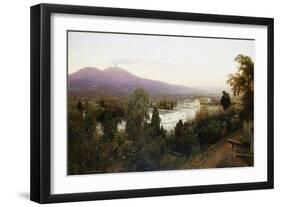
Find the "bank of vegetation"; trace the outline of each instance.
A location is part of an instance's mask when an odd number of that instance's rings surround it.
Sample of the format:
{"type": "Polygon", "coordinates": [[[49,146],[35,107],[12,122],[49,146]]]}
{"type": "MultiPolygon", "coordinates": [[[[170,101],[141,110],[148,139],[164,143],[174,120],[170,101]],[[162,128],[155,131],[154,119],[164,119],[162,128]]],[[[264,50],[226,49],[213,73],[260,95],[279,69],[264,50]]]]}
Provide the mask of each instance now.
{"type": "Polygon", "coordinates": [[[125,98],[105,97],[94,99],[89,98],[85,99],[75,96],[70,96],[68,102],[68,174],[108,173],[119,172],[148,171],[178,169],[192,154],[201,153],[213,144],[219,141],[230,133],[243,128],[244,121],[251,122],[253,119],[253,88],[252,84],[253,78],[253,67],[251,59],[246,56],[238,56],[236,60],[240,66],[237,73],[230,76],[228,81],[235,95],[241,95],[242,105],[231,105],[230,100],[225,101],[221,100],[222,108],[221,112],[210,115],[206,109],[202,107],[193,121],[185,122],[179,120],[173,131],[168,132],[162,127],[158,109],[172,109],[177,104],[173,101],[159,101],[157,105],[152,105],[149,94],[144,89],[140,88],[136,89],[133,94],[125,98]],[[126,124],[125,130],[118,130],[118,124],[123,120],[126,124]],[[149,117],[149,109],[153,107],[152,118],[149,117]]]}

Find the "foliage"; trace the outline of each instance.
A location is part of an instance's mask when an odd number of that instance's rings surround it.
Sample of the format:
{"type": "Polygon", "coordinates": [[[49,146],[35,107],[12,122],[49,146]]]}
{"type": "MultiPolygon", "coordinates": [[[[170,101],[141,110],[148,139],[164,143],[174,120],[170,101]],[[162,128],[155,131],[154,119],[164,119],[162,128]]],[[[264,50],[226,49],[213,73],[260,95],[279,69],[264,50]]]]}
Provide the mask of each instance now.
{"type": "MultiPolygon", "coordinates": [[[[89,168],[94,169],[98,169],[98,141],[96,131],[96,123],[97,109],[91,105],[87,105],[85,108],[85,113],[79,110],[79,108],[70,106],[69,109],[69,113],[68,136],[68,145],[69,151],[68,155],[69,161],[69,174],[73,174],[73,173],[82,171],[83,172],[87,171],[89,168]]],[[[78,101],[78,105],[80,105],[78,101]]],[[[81,107],[82,109],[82,102],[81,107]]]]}
{"type": "Polygon", "coordinates": [[[175,128],[174,141],[174,143],[172,149],[177,152],[181,153],[188,157],[191,153],[192,151],[192,147],[194,147],[197,143],[197,138],[194,132],[194,128],[193,123],[186,123],[188,122],[183,123],[180,119],[175,128]]]}
{"type": "Polygon", "coordinates": [[[163,126],[163,124],[160,128],[160,135],[164,138],[166,138],[166,133],[167,133],[163,126]]]}
{"type": "Polygon", "coordinates": [[[225,91],[223,91],[223,96],[221,98],[220,102],[222,105],[224,110],[225,110],[231,106],[231,101],[229,93],[228,93],[225,91]]]}
{"type": "Polygon", "coordinates": [[[203,106],[202,108],[201,106],[199,111],[197,111],[195,118],[195,122],[200,123],[206,121],[209,116],[209,114],[206,108],[206,107],[203,106]]]}
{"type": "MultiPolygon", "coordinates": [[[[137,159],[136,158],[136,152],[137,150],[133,143],[133,141],[127,139],[125,134],[115,131],[114,136],[111,140],[100,145],[100,160],[102,164],[101,169],[106,172],[108,167],[109,166],[119,162],[123,163],[122,164],[122,168],[126,168],[129,172],[131,169],[131,162],[129,161],[137,159]]],[[[123,169],[119,169],[120,172],[123,169]]]]}
{"type": "Polygon", "coordinates": [[[117,131],[117,123],[116,119],[114,119],[111,111],[106,111],[104,114],[103,131],[103,141],[105,142],[113,138],[114,137],[114,133],[117,131]]]}
{"type": "Polygon", "coordinates": [[[134,91],[134,92],[128,99],[128,101],[126,111],[126,132],[130,139],[135,140],[137,140],[140,136],[145,131],[144,129],[149,119],[149,113],[148,115],[149,105],[149,96],[147,92],[143,89],[139,88],[134,91]]]}
{"type": "Polygon", "coordinates": [[[103,128],[103,142],[106,142],[114,137],[114,134],[117,130],[117,125],[125,116],[124,103],[121,101],[113,97],[102,97],[99,102],[100,112],[98,116],[97,117],[97,121],[102,124],[103,128]]]}
{"type": "Polygon", "coordinates": [[[70,141],[79,136],[81,133],[83,118],[82,114],[76,107],[70,106],[69,105],[68,112],[68,137],[70,141]]]}
{"type": "Polygon", "coordinates": [[[81,100],[79,100],[77,106],[78,111],[81,113],[83,112],[83,108],[82,105],[81,100]]]}
{"type": "Polygon", "coordinates": [[[222,136],[222,132],[223,128],[222,121],[218,120],[209,120],[207,124],[199,128],[197,132],[200,145],[202,147],[207,144],[212,144],[218,141],[219,141],[222,136]]]}
{"type": "Polygon", "coordinates": [[[158,143],[154,141],[150,140],[151,141],[146,140],[142,145],[139,151],[138,151],[136,163],[137,167],[136,170],[139,171],[144,171],[155,170],[159,169],[160,161],[161,149],[158,143]]]}
{"type": "Polygon", "coordinates": [[[162,100],[160,101],[159,102],[157,105],[159,107],[157,108],[169,110],[173,110],[174,108],[177,104],[177,103],[176,101],[162,100]]]}
{"type": "Polygon", "coordinates": [[[243,111],[243,115],[245,119],[253,119],[253,115],[254,83],[254,64],[250,56],[238,55],[235,59],[235,60],[238,64],[238,70],[239,71],[234,74],[229,75],[229,78],[227,82],[230,86],[235,97],[241,95],[242,97],[243,111]]]}
{"type": "Polygon", "coordinates": [[[160,135],[161,131],[160,130],[160,125],[161,119],[160,119],[158,110],[155,106],[153,109],[151,121],[150,125],[152,129],[155,134],[153,135],[160,135]]]}
{"type": "Polygon", "coordinates": [[[123,101],[114,97],[104,97],[99,100],[99,105],[103,111],[97,118],[97,122],[98,121],[102,123],[106,122],[106,113],[110,112],[113,118],[124,118],[125,116],[125,109],[123,101]]]}
{"type": "Polygon", "coordinates": [[[209,112],[206,107],[201,107],[193,122],[184,122],[180,119],[175,127],[174,131],[167,133],[161,123],[159,112],[159,105],[154,105],[150,121],[149,116],[150,98],[148,93],[143,89],[137,89],[127,98],[104,97],[96,99],[76,97],[72,97],[68,103],[68,174],[74,174],[93,173],[116,172],[145,171],[152,170],[171,169],[165,164],[173,162],[177,166],[186,161],[191,154],[197,153],[203,148],[218,141],[229,132],[234,131],[241,127],[241,120],[237,110],[232,104],[226,111],[216,114],[209,112]],[[118,131],[117,126],[120,121],[125,121],[126,125],[125,131],[118,131]],[[167,161],[162,162],[165,157],[178,159],[173,161],[167,161]]]}

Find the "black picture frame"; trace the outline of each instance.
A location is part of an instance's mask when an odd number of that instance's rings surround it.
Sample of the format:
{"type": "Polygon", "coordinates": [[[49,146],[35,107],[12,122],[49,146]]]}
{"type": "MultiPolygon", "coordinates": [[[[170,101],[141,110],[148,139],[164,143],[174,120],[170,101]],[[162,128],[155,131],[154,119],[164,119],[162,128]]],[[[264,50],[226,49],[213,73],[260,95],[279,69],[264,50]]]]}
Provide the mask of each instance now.
{"type": "Polygon", "coordinates": [[[80,201],[110,199],[157,196],[203,193],[233,191],[264,189],[271,189],[274,185],[274,149],[273,145],[274,119],[274,108],[273,104],[274,87],[273,79],[274,55],[274,20],[270,18],[203,14],[161,11],[128,9],[81,6],[46,4],[40,4],[31,7],[31,60],[31,150],[30,154],[31,158],[30,190],[31,194],[31,200],[36,202],[43,203],[80,201]],[[267,101],[267,111],[268,115],[267,124],[268,129],[267,140],[267,181],[263,182],[256,182],[229,184],[177,187],[129,190],[98,192],[92,192],[68,194],[51,194],[51,177],[50,172],[51,168],[50,151],[51,145],[50,140],[51,106],[50,102],[51,98],[50,83],[51,79],[50,64],[50,46],[50,33],[51,29],[50,20],[51,13],[59,13],[123,17],[158,19],[218,23],[246,24],[251,25],[262,25],[267,26],[267,42],[268,40],[267,55],[268,62],[267,69],[268,79],[267,90],[268,94],[267,101]]]}

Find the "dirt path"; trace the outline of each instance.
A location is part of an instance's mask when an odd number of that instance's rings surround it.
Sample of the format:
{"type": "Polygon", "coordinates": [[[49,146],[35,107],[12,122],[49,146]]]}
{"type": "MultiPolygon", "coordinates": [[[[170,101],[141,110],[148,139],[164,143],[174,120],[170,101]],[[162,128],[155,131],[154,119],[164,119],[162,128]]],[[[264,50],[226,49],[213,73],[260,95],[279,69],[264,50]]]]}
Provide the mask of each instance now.
{"type": "Polygon", "coordinates": [[[226,137],[218,143],[210,147],[204,152],[198,155],[193,158],[187,163],[180,168],[185,169],[211,168],[228,167],[238,167],[247,166],[247,165],[244,161],[237,157],[234,157],[232,151],[231,146],[232,145],[226,141],[230,139],[238,141],[239,140],[241,135],[241,131],[232,134],[226,137]]]}

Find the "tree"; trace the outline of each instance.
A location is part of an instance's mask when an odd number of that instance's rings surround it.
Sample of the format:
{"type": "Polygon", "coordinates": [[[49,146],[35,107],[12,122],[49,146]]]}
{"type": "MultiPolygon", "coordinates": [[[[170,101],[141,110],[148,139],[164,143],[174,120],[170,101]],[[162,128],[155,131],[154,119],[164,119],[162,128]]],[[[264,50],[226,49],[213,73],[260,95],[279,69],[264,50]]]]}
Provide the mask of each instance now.
{"type": "Polygon", "coordinates": [[[163,126],[162,124],[160,130],[160,134],[164,139],[166,136],[166,131],[163,126]]]}
{"type": "Polygon", "coordinates": [[[104,97],[100,99],[98,108],[99,112],[97,117],[97,121],[102,125],[103,129],[103,137],[102,142],[106,142],[111,139],[112,139],[114,134],[117,129],[117,123],[124,119],[124,115],[123,102],[115,97],[109,97],[104,97]]]}
{"type": "Polygon", "coordinates": [[[83,118],[82,114],[78,111],[77,107],[74,107],[70,105],[68,108],[68,137],[69,141],[76,139],[80,136],[82,127],[83,119],[83,118]]]}
{"type": "Polygon", "coordinates": [[[225,91],[221,92],[223,93],[223,96],[222,96],[220,101],[222,105],[224,110],[225,110],[230,107],[231,103],[231,101],[229,93],[228,93],[225,91]]]}
{"type": "Polygon", "coordinates": [[[113,118],[112,113],[111,111],[106,111],[104,117],[103,128],[104,126],[103,131],[103,141],[105,142],[113,138],[114,134],[117,129],[117,121],[113,118]]]}
{"type": "Polygon", "coordinates": [[[104,99],[101,99],[99,104],[100,104],[101,107],[105,108],[105,103],[104,99]]]}
{"type": "Polygon", "coordinates": [[[235,60],[238,64],[238,70],[235,74],[231,74],[227,82],[230,85],[233,92],[235,96],[241,96],[241,98],[243,109],[241,114],[244,119],[243,127],[244,129],[244,136],[245,134],[244,140],[248,140],[246,141],[250,143],[250,152],[253,152],[253,119],[254,113],[253,115],[254,105],[254,63],[251,58],[252,57],[242,55],[238,55],[235,59],[235,60]]]}
{"type": "Polygon", "coordinates": [[[174,102],[171,102],[171,110],[173,110],[174,106],[174,102]]]}
{"type": "Polygon", "coordinates": [[[69,133],[68,142],[68,150],[72,153],[68,153],[68,170],[69,174],[83,173],[88,170],[98,170],[98,141],[96,131],[96,121],[97,109],[93,106],[89,104],[87,106],[84,106],[85,116],[82,115],[78,108],[79,103],[76,107],[69,106],[68,115],[68,135],[69,133]]]}
{"type": "Polygon", "coordinates": [[[158,136],[160,133],[160,123],[161,121],[158,110],[156,107],[153,109],[152,116],[150,126],[151,126],[155,136],[158,136]]]}
{"type": "Polygon", "coordinates": [[[80,113],[84,112],[83,111],[82,101],[81,103],[80,99],[77,104],[77,108],[80,113]]]}
{"type": "Polygon", "coordinates": [[[188,132],[188,125],[185,121],[184,125],[181,119],[180,119],[175,128],[175,141],[174,150],[187,156],[189,156],[192,151],[192,146],[193,144],[194,146],[196,137],[195,138],[194,134],[188,132]]]}
{"type": "Polygon", "coordinates": [[[222,124],[222,122],[218,120],[210,120],[208,123],[200,127],[197,132],[198,134],[199,141],[200,145],[200,147],[202,147],[208,144],[212,144],[215,143],[221,139],[223,127],[222,124]]]}
{"type": "Polygon", "coordinates": [[[85,144],[85,149],[84,149],[87,153],[87,159],[84,161],[86,162],[88,166],[90,166],[94,165],[94,168],[97,168],[98,162],[98,138],[96,132],[96,124],[97,110],[94,106],[90,105],[86,108],[86,113],[85,117],[83,121],[83,133],[81,136],[84,146],[85,144]]]}
{"type": "Polygon", "coordinates": [[[178,123],[176,124],[175,131],[175,137],[181,137],[183,134],[183,123],[181,119],[180,119],[178,123]]]}
{"type": "Polygon", "coordinates": [[[135,140],[137,140],[140,135],[145,131],[144,129],[147,124],[147,122],[149,119],[149,113],[148,115],[149,107],[149,96],[147,92],[143,89],[141,88],[137,88],[134,92],[128,99],[126,114],[126,132],[130,139],[135,140]]]}
{"type": "Polygon", "coordinates": [[[160,166],[160,159],[161,149],[159,145],[155,142],[148,142],[150,143],[146,143],[140,150],[137,156],[138,156],[136,162],[138,171],[145,171],[158,170],[160,166]]]}
{"type": "Polygon", "coordinates": [[[238,70],[239,71],[234,74],[229,75],[229,80],[228,78],[227,82],[230,86],[232,91],[233,91],[234,96],[240,96],[240,94],[242,98],[243,110],[243,114],[245,119],[253,119],[253,109],[254,87],[254,64],[251,58],[252,57],[241,55],[240,53],[235,59],[235,60],[238,64],[238,70]]]}

